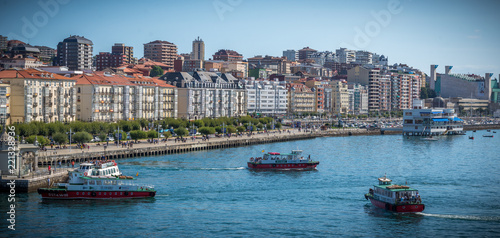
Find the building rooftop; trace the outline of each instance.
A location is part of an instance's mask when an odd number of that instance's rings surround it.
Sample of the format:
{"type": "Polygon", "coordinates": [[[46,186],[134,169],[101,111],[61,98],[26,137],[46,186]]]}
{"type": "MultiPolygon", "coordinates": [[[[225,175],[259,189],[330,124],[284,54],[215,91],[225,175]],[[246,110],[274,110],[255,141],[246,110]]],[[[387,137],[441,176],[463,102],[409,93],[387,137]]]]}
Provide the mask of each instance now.
{"type": "Polygon", "coordinates": [[[63,40],[65,41],[62,42],[75,42],[83,44],[88,44],[93,45],[93,42],[90,40],[81,36],[75,35],[73,35],[69,37],[63,40]]]}
{"type": "Polygon", "coordinates": [[[170,85],[165,82],[158,79],[146,76],[126,76],[106,73],[101,71],[96,71],[90,74],[86,74],[78,75],[71,78],[77,80],[76,85],[102,85],[133,86],[148,86],[171,87],[175,86],[170,85]]]}
{"type": "Polygon", "coordinates": [[[75,79],[65,77],[60,75],[48,72],[43,70],[31,68],[27,69],[19,69],[15,68],[13,69],[7,69],[0,71],[0,79],[22,78],[29,79],[38,79],[59,80],[73,80],[75,79]]]}

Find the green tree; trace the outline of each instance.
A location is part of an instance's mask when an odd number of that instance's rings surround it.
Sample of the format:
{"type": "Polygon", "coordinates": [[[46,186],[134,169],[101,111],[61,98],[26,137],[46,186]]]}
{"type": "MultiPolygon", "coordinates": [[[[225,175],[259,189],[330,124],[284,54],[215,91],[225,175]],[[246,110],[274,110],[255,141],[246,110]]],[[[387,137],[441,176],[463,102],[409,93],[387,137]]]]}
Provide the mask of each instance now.
{"type": "Polygon", "coordinates": [[[26,142],[30,144],[34,144],[35,140],[35,138],[38,142],[39,146],[44,146],[50,144],[50,140],[45,137],[42,135],[30,135],[26,140],[26,142]]]}
{"type": "Polygon", "coordinates": [[[130,131],[130,135],[131,139],[136,141],[140,139],[144,139],[147,138],[147,133],[141,130],[132,130],[134,131],[130,131]]]}
{"type": "Polygon", "coordinates": [[[103,133],[100,133],[98,136],[98,137],[100,140],[101,141],[105,141],[107,137],[107,135],[103,133]]]}
{"type": "Polygon", "coordinates": [[[158,132],[154,130],[151,130],[147,132],[147,137],[152,139],[157,138],[158,138],[158,132]]]}
{"type": "Polygon", "coordinates": [[[150,72],[150,77],[155,77],[162,76],[164,73],[163,69],[162,69],[158,66],[153,66],[150,72]]]}
{"type": "Polygon", "coordinates": [[[163,134],[164,135],[166,139],[170,138],[172,135],[170,131],[164,131],[163,134]]]}
{"type": "Polygon", "coordinates": [[[143,129],[149,126],[149,122],[150,124],[149,120],[143,118],[139,120],[139,124],[140,122],[141,129],[143,129]]]}
{"type": "Polygon", "coordinates": [[[213,129],[215,130],[217,134],[221,134],[223,131],[222,126],[218,126],[213,129]]]}
{"type": "Polygon", "coordinates": [[[216,133],[215,132],[215,128],[211,127],[203,127],[199,128],[198,132],[202,134],[203,135],[207,135],[216,133]]]}
{"type": "Polygon", "coordinates": [[[183,127],[180,127],[174,130],[175,134],[176,134],[181,137],[182,137],[188,134],[188,130],[187,129],[183,127]]]}
{"type": "Polygon", "coordinates": [[[141,124],[139,122],[133,121],[131,124],[132,130],[140,130],[141,128],[141,124]]]}
{"type": "Polygon", "coordinates": [[[52,135],[52,139],[55,140],[53,141],[61,145],[66,143],[68,140],[68,135],[67,135],[64,133],[57,132],[52,135]]]}
{"type": "Polygon", "coordinates": [[[246,128],[243,126],[238,126],[237,129],[238,132],[242,132],[246,131],[246,128]]]}
{"type": "Polygon", "coordinates": [[[232,134],[232,133],[236,133],[236,131],[237,131],[235,127],[231,126],[228,126],[226,130],[226,132],[232,134]]]}
{"type": "MultiPolygon", "coordinates": [[[[124,131],[120,130],[120,132],[118,133],[122,134],[121,140],[126,140],[127,136],[127,133],[124,131]]],[[[120,138],[116,136],[120,136],[116,133],[118,132],[116,130],[113,134],[114,139],[115,139],[116,141],[120,138]]]]}
{"type": "Polygon", "coordinates": [[[126,132],[130,132],[132,129],[132,123],[131,123],[127,121],[120,121],[118,124],[120,125],[120,129],[121,129],[126,132]]]}
{"type": "Polygon", "coordinates": [[[78,143],[86,143],[92,140],[92,135],[87,132],[77,132],[72,136],[72,140],[73,140],[78,143]]]}

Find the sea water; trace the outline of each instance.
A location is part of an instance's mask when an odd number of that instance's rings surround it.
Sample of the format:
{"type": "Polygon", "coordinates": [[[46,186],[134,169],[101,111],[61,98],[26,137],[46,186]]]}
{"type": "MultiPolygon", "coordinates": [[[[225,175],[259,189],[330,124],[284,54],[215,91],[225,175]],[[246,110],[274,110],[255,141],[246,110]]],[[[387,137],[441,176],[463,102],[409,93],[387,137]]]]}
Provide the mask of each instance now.
{"type": "Polygon", "coordinates": [[[311,236],[326,237],[348,236],[361,237],[379,237],[383,236],[406,237],[440,237],[450,235],[467,237],[500,235],[500,137],[482,137],[487,131],[477,131],[473,141],[467,136],[439,136],[437,141],[425,141],[418,138],[393,135],[330,137],[170,155],[122,159],[117,161],[123,174],[135,176],[138,172],[137,183],[154,185],[158,191],[155,198],[130,200],[42,200],[37,193],[16,194],[16,231],[8,230],[6,221],[9,203],[5,194],[1,194],[0,208],[2,215],[0,234],[8,236],[33,237],[143,237],[307,237],[311,236]],[[397,184],[406,184],[418,190],[426,207],[423,213],[407,214],[397,214],[377,208],[364,198],[364,194],[385,174],[397,184]],[[262,151],[287,153],[296,149],[304,150],[303,154],[321,162],[315,171],[254,171],[247,169],[246,164],[249,158],[263,155],[262,151]]]}

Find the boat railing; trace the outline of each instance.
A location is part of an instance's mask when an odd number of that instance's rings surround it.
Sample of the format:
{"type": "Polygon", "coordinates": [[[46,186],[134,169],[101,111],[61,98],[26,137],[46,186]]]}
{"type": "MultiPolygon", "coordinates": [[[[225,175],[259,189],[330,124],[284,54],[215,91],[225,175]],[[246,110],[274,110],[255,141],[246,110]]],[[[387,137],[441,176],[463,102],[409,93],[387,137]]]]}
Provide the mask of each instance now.
{"type": "Polygon", "coordinates": [[[422,200],[419,198],[413,198],[411,199],[407,199],[409,200],[403,199],[397,200],[396,199],[395,204],[400,205],[404,204],[405,205],[411,205],[418,204],[422,204],[422,200]]]}

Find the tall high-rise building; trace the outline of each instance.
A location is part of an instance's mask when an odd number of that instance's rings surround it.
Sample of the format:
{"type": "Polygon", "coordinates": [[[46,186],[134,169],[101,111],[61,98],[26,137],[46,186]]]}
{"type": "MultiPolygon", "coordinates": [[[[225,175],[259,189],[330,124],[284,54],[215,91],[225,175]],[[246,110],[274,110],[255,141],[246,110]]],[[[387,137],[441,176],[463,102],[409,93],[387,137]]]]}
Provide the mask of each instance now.
{"type": "Polygon", "coordinates": [[[156,40],[148,43],[144,44],[144,57],[152,60],[158,62],[165,64],[169,67],[174,68],[174,62],[177,57],[177,47],[175,44],[165,41],[156,40]]]}
{"type": "Polygon", "coordinates": [[[134,63],[133,48],[132,46],[125,46],[124,44],[120,43],[115,43],[113,47],[112,45],[112,51],[111,53],[115,55],[125,55],[125,63],[129,64],[134,63]]]}
{"type": "Polygon", "coordinates": [[[192,48],[191,59],[195,60],[199,60],[204,61],[205,53],[205,45],[203,40],[198,37],[198,38],[193,41],[192,48]]]}
{"type": "Polygon", "coordinates": [[[5,36],[0,35],[0,50],[6,49],[7,47],[7,37],[5,36]]]}
{"type": "Polygon", "coordinates": [[[290,61],[297,61],[299,58],[298,51],[294,50],[286,50],[284,51],[283,52],[283,56],[287,58],[290,61]]]}
{"type": "Polygon", "coordinates": [[[77,70],[92,69],[92,57],[93,45],[92,41],[83,37],[74,35],[67,38],[58,44],[57,49],[57,62],[59,66],[67,66],[69,70],[77,70]]]}
{"type": "Polygon", "coordinates": [[[298,51],[299,60],[305,60],[309,58],[310,58],[310,56],[314,53],[318,51],[313,49],[312,49],[308,47],[304,47],[304,48],[298,51]]]}

